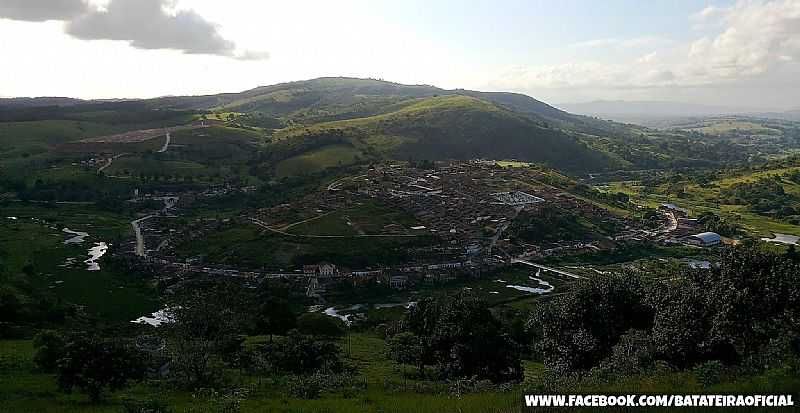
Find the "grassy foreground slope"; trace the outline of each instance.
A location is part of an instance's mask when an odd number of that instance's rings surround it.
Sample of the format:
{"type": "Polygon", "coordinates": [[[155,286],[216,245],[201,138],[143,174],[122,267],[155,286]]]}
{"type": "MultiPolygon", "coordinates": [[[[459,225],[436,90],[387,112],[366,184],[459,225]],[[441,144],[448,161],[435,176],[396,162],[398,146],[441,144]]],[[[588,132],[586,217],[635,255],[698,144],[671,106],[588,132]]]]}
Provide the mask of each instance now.
{"type": "MultiPolygon", "coordinates": [[[[241,412],[324,412],[328,413],[351,412],[426,412],[505,413],[548,410],[524,408],[524,394],[754,394],[785,394],[795,392],[800,382],[782,369],[775,369],[751,378],[736,378],[706,387],[701,373],[671,371],[666,369],[652,375],[635,376],[610,383],[580,385],[567,389],[555,390],[548,385],[548,378],[541,363],[525,362],[525,383],[476,392],[459,392],[457,383],[438,383],[405,376],[414,366],[397,366],[387,358],[383,339],[370,334],[359,333],[337,341],[349,362],[359,369],[358,386],[324,394],[320,399],[311,400],[287,397],[278,389],[287,378],[267,379],[245,375],[237,378],[238,384],[250,390],[247,398],[241,402],[241,412]]],[[[19,413],[58,412],[69,413],[73,412],[114,413],[124,411],[123,400],[160,400],[176,412],[217,411],[219,400],[199,397],[189,391],[178,389],[166,383],[141,384],[128,390],[111,394],[102,403],[90,404],[82,394],[64,394],[60,392],[52,375],[37,371],[33,362],[34,352],[31,340],[2,340],[0,344],[0,401],[0,410],[19,413]]],[[[709,408],[683,408],[686,412],[703,411],[709,408]]],[[[672,411],[666,408],[647,408],[651,412],[672,411]]],[[[597,411],[591,408],[573,408],[568,411],[597,411]]],[[[252,337],[249,339],[264,341],[266,337],[252,337]]],[[[609,411],[623,411],[615,408],[605,408],[609,411]]]]}

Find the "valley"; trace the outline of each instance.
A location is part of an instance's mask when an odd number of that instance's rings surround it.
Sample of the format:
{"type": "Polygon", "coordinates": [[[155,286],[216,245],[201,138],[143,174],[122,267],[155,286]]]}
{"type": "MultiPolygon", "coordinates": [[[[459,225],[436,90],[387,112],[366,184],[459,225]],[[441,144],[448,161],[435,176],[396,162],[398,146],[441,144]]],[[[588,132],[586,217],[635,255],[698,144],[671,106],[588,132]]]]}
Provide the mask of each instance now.
{"type": "Polygon", "coordinates": [[[740,336],[750,325],[735,317],[737,328],[707,338],[709,316],[738,317],[721,311],[725,300],[741,299],[742,311],[763,311],[763,331],[784,328],[796,304],[796,245],[800,230],[800,127],[792,121],[708,117],[658,130],[567,113],[525,95],[455,90],[353,78],[321,78],[217,95],[106,102],[84,101],[41,107],[0,102],[0,273],[2,277],[0,336],[0,411],[118,411],[136,403],[163,403],[182,411],[237,400],[244,411],[399,411],[520,411],[519,399],[533,389],[584,392],[626,391],[708,393],[797,390],[794,371],[780,366],[748,370],[766,347],[789,360],[793,353],[758,334],[740,336]],[[87,404],[79,394],[63,394],[39,360],[50,333],[74,343],[117,337],[146,358],[147,372],[132,385],[109,392],[108,402],[87,404]],[[669,341],[690,321],[668,318],[672,313],[697,321],[689,344],[669,341]],[[647,366],[629,366],[622,351],[650,351],[640,357],[647,366]],[[696,350],[691,339],[724,347],[727,353],[696,350]],[[708,385],[699,365],[719,369],[708,385]],[[707,312],[685,315],[684,299],[707,312]],[[205,360],[196,372],[186,356],[205,360]],[[776,292],[774,297],[759,297],[761,289],[776,292]]]}

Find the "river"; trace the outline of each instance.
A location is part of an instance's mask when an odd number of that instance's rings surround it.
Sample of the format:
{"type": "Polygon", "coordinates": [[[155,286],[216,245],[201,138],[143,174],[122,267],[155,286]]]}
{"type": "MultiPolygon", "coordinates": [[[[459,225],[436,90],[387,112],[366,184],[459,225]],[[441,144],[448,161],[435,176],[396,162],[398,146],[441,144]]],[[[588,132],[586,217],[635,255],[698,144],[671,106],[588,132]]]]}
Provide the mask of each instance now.
{"type": "Polygon", "coordinates": [[[416,304],[415,300],[410,302],[393,303],[373,304],[372,305],[366,304],[356,304],[349,307],[337,310],[335,307],[324,308],[321,312],[326,315],[332,317],[342,320],[345,324],[350,325],[352,321],[351,317],[363,314],[363,311],[358,311],[369,308],[369,307],[377,309],[401,307],[408,308],[416,304]],[[346,314],[342,313],[346,311],[346,314]]]}
{"type": "Polygon", "coordinates": [[[538,283],[541,287],[535,287],[516,285],[507,285],[506,287],[529,293],[536,294],[546,294],[551,292],[556,288],[546,281],[542,280],[542,279],[530,276],[529,279],[538,283]]]}
{"type": "MultiPolygon", "coordinates": [[[[108,251],[110,245],[108,243],[100,241],[102,242],[95,242],[93,246],[87,250],[88,259],[84,260],[83,263],[87,265],[86,271],[98,271],[101,269],[99,261],[108,251]]],[[[72,236],[63,242],[66,245],[76,245],[83,244],[90,236],[87,232],[75,231],[68,228],[63,228],[61,231],[72,236]]],[[[70,257],[64,261],[63,267],[71,267],[76,262],[76,258],[70,257]]]]}

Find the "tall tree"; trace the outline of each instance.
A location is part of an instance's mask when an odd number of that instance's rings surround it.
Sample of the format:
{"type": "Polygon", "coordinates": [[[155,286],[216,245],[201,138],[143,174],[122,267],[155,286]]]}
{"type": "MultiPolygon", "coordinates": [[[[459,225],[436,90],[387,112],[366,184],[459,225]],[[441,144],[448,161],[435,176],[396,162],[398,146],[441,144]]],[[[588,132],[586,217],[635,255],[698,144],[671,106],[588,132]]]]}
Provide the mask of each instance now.
{"type": "Polygon", "coordinates": [[[99,400],[104,390],[116,391],[126,388],[130,382],[143,379],[145,370],[145,365],[141,355],[133,348],[118,341],[79,336],[74,338],[65,346],[63,356],[59,359],[57,369],[57,380],[60,388],[68,393],[76,388],[86,393],[93,402],[99,400]]]}

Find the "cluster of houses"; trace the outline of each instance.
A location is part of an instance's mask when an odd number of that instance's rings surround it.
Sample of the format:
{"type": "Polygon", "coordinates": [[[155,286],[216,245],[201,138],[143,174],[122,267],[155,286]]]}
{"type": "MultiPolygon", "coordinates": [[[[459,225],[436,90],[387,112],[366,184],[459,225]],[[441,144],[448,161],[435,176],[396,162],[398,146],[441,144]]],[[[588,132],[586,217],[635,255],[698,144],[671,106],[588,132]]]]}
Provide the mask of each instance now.
{"type": "Polygon", "coordinates": [[[722,238],[719,234],[712,232],[697,232],[696,229],[698,223],[696,219],[689,218],[689,210],[670,203],[663,203],[659,209],[672,215],[676,222],[675,229],[668,234],[671,242],[683,243],[700,247],[710,247],[718,245],[723,242],[722,238]]]}
{"type": "Polygon", "coordinates": [[[448,281],[459,277],[479,274],[483,270],[482,266],[469,260],[447,262],[390,266],[374,269],[352,270],[341,268],[334,264],[326,262],[303,266],[302,276],[309,279],[309,290],[308,295],[318,294],[324,290],[324,285],[341,282],[348,282],[356,285],[379,284],[389,288],[401,290],[419,282],[430,283],[448,281]]]}

